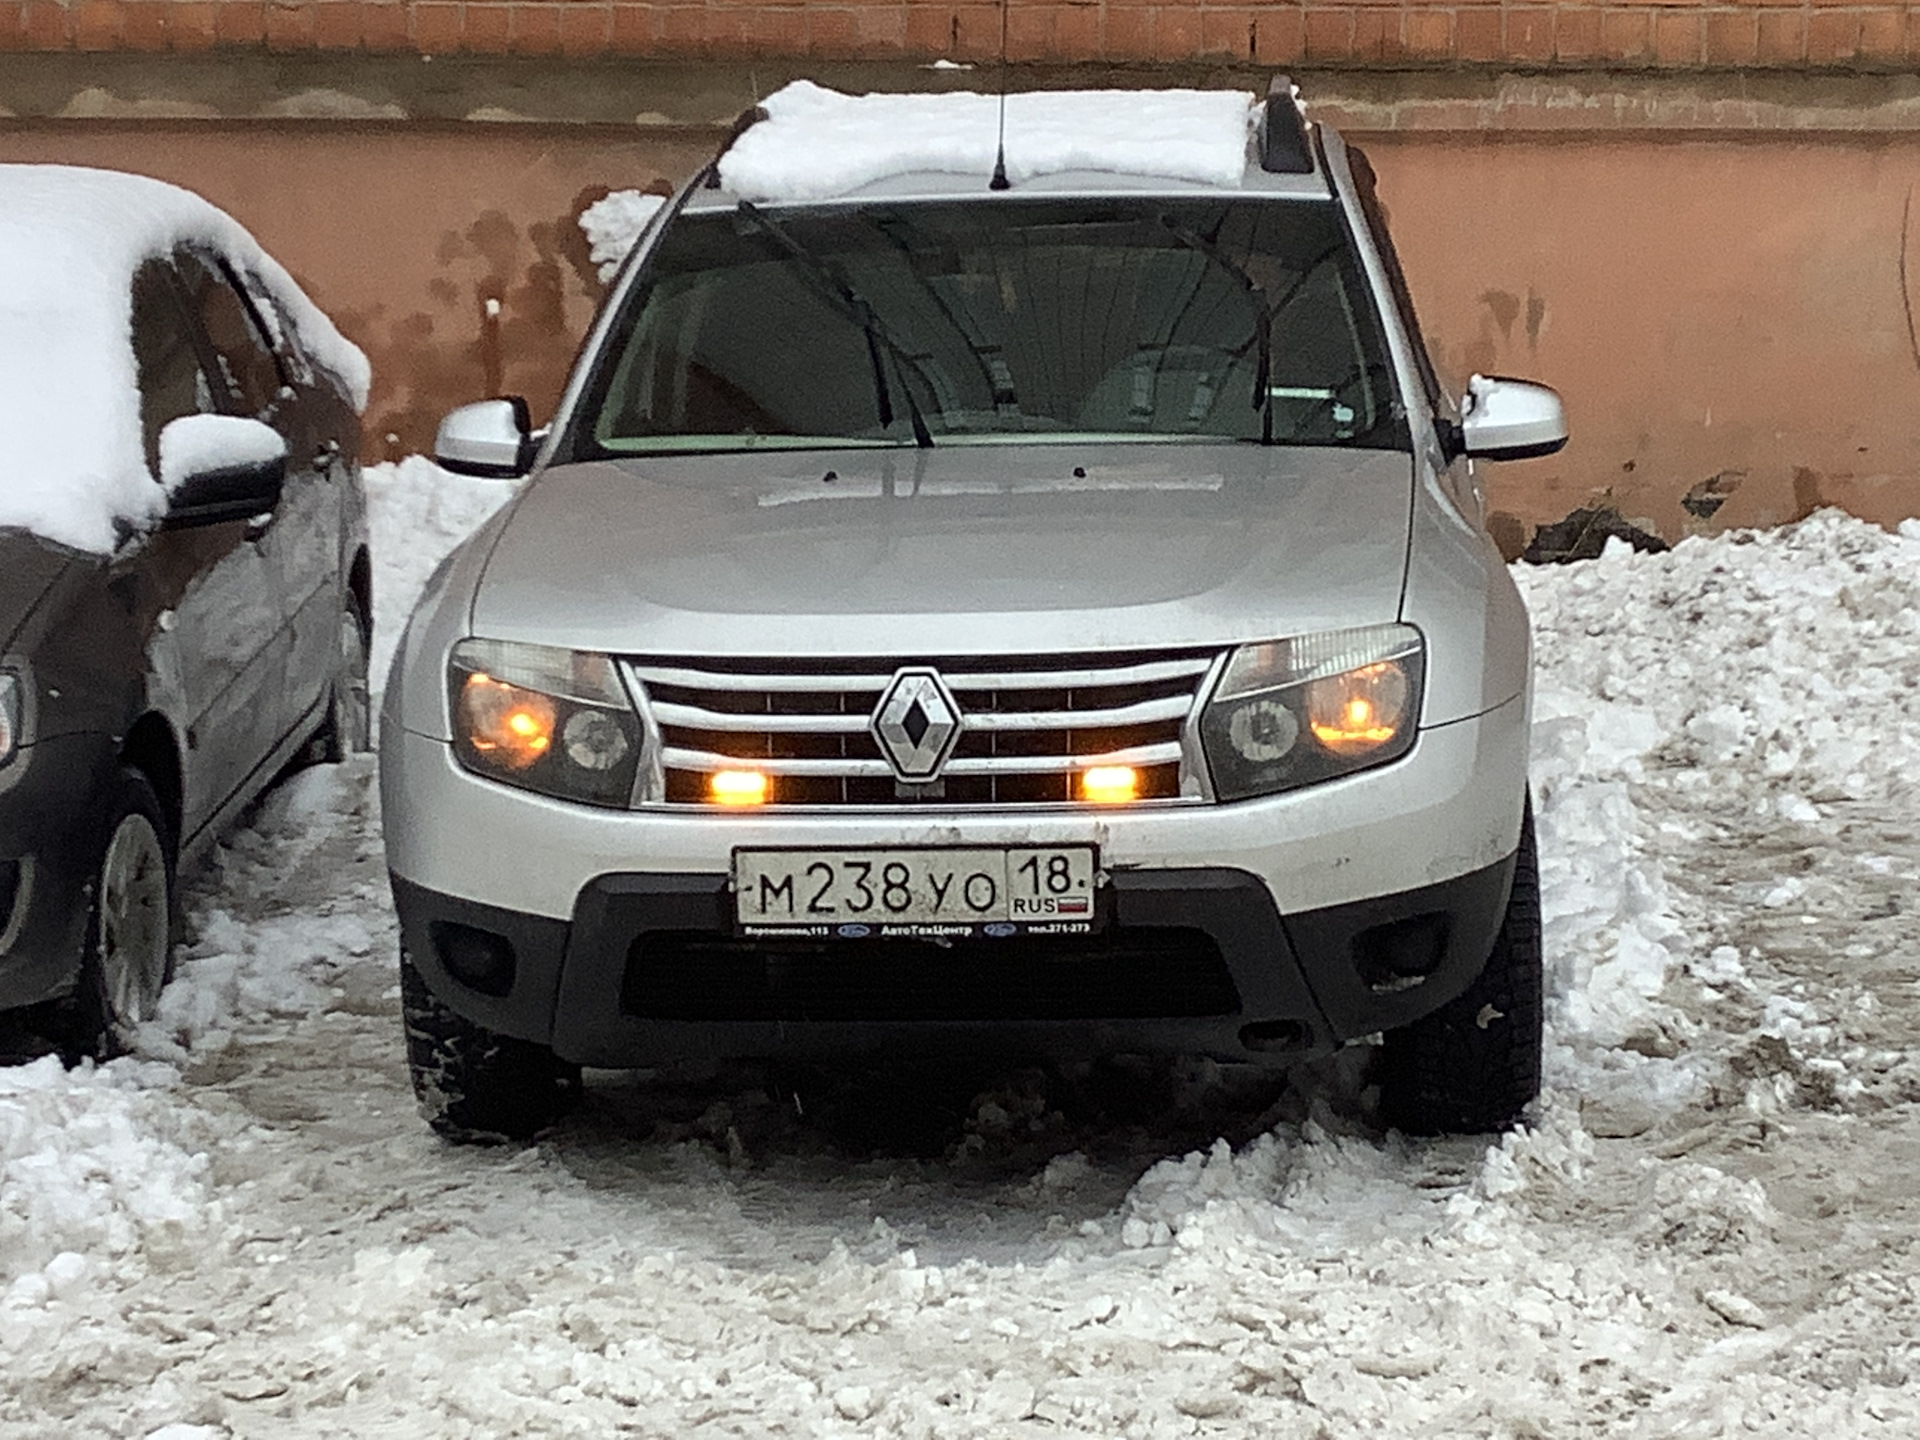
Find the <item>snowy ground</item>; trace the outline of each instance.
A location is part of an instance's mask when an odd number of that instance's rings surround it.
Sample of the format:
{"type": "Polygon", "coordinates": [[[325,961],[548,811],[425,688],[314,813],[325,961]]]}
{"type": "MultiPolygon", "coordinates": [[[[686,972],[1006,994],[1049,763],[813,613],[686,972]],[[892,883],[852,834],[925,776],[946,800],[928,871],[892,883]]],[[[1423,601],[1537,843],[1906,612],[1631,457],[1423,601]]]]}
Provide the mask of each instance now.
{"type": "MultiPolygon", "coordinates": [[[[890,1085],[862,1076],[597,1077],[583,1112],[546,1143],[519,1151],[448,1149],[419,1123],[406,1082],[370,762],[307,772],[278,791],[192,887],[190,944],[140,1056],[70,1073],[43,1059],[0,1074],[0,1437],[885,1436],[1909,1436],[1919,1432],[1920,923],[1910,900],[1920,868],[1920,541],[1824,514],[1796,528],[1525,574],[1541,664],[1535,771],[1551,970],[1549,1089],[1532,1126],[1502,1142],[1407,1142],[1370,1126],[1363,1053],[1257,1086],[1193,1069],[941,1074],[890,1085]]],[[[503,493],[413,463],[374,471],[383,655],[425,569],[503,493]]]]}

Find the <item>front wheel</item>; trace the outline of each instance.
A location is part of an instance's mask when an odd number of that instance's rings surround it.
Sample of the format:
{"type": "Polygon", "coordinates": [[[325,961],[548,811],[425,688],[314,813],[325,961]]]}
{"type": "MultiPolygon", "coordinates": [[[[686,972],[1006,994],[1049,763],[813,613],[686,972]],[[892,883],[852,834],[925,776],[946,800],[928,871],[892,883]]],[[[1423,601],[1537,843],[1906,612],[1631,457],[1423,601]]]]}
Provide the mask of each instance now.
{"type": "Polygon", "coordinates": [[[115,783],[104,847],[96,872],[76,1004],[79,1052],[101,1060],[122,1052],[131,1027],[152,1017],[170,970],[174,907],[175,859],[171,828],[152,785],[141,772],[123,768],[115,783]]]}
{"type": "Polygon", "coordinates": [[[358,597],[349,590],[340,617],[336,670],[330,689],[327,714],[311,745],[311,757],[322,763],[339,763],[354,754],[371,750],[371,723],[368,622],[358,597]]]}
{"type": "Polygon", "coordinates": [[[1539,1094],[1544,1017],[1541,918],[1538,867],[1530,802],[1524,815],[1509,901],[1502,925],[1483,970],[1466,992],[1430,1015],[1385,1035],[1381,1059],[1381,1118],[1391,1126],[1413,1134],[1482,1133],[1506,1129],[1539,1094]]]}
{"type": "Polygon", "coordinates": [[[492,1032],[459,1016],[435,995],[404,949],[400,957],[402,1003],[409,1065],[416,1095],[430,1127],[445,1139],[458,1143],[489,1143],[528,1139],[560,1118],[578,1102],[581,1083],[580,1067],[559,1060],[548,1047],[492,1032]]]}

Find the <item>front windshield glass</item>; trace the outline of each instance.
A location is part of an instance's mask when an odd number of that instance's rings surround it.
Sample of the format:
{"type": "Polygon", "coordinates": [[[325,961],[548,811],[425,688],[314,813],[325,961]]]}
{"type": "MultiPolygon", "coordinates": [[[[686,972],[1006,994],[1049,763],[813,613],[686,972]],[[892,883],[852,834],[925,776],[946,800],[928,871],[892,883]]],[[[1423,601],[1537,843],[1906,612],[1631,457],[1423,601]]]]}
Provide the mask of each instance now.
{"type": "Polygon", "coordinates": [[[869,202],[856,207],[737,209],[676,219],[649,260],[587,392],[578,440],[599,456],[704,450],[1065,441],[1204,440],[1407,449],[1406,429],[1373,302],[1334,204],[1326,201],[1136,198],[939,203],[869,202]]]}

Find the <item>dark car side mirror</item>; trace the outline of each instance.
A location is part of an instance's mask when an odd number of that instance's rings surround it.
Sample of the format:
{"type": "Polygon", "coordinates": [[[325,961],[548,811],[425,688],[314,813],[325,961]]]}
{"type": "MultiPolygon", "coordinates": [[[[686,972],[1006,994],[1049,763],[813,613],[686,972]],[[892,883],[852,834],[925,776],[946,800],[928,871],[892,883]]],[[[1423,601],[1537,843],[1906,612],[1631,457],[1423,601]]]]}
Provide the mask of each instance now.
{"type": "Polygon", "coordinates": [[[276,509],[285,483],[287,460],[286,443],[276,431],[261,421],[231,416],[195,415],[178,418],[163,428],[160,438],[161,481],[168,494],[168,508],[161,522],[164,529],[187,529],[252,518],[276,509]]]}

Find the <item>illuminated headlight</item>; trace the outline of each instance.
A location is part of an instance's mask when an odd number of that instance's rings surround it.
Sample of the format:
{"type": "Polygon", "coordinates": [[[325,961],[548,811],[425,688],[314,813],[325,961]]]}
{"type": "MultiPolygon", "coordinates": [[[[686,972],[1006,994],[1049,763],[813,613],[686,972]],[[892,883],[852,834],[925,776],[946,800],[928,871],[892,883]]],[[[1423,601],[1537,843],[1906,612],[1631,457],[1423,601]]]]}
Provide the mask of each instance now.
{"type": "Polygon", "coordinates": [[[22,723],[22,707],[20,681],[13,673],[0,672],[0,766],[10,761],[19,747],[22,723]]]}
{"type": "Polygon", "coordinates": [[[512,642],[467,639],[456,645],[450,658],[448,677],[456,756],[466,768],[490,778],[560,798],[620,808],[630,803],[641,749],[640,719],[612,662],[606,655],[512,642]]]}
{"type": "Polygon", "coordinates": [[[1296,788],[1390,761],[1407,752],[1415,739],[1424,667],[1424,645],[1419,632],[1409,625],[1391,624],[1242,646],[1231,658],[1201,718],[1201,736],[1219,800],[1235,800],[1296,788]]]}

